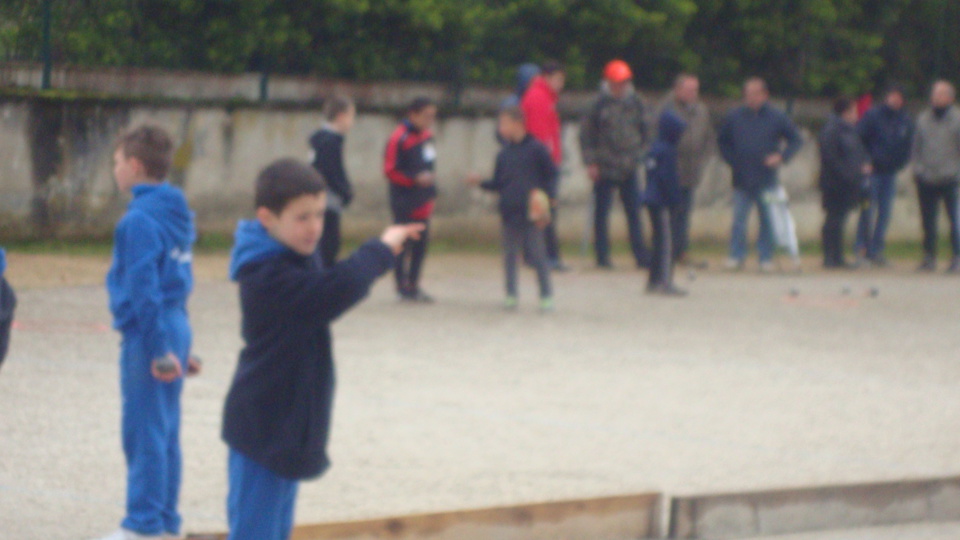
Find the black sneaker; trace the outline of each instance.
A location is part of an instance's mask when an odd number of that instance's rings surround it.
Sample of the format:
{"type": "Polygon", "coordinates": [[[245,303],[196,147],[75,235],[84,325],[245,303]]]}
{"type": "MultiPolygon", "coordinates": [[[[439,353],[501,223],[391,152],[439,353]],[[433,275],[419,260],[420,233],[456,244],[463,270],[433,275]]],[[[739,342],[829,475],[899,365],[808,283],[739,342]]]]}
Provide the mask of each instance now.
{"type": "Polygon", "coordinates": [[[946,272],[952,274],[960,274],[960,257],[955,256],[952,260],[946,272]]]}
{"type": "Polygon", "coordinates": [[[434,298],[426,293],[420,289],[416,289],[416,290],[412,292],[410,296],[410,300],[417,303],[430,304],[434,303],[434,298]]]}
{"type": "Polygon", "coordinates": [[[875,256],[871,258],[871,264],[876,267],[881,268],[889,266],[889,262],[884,255],[880,254],[875,256]]]}

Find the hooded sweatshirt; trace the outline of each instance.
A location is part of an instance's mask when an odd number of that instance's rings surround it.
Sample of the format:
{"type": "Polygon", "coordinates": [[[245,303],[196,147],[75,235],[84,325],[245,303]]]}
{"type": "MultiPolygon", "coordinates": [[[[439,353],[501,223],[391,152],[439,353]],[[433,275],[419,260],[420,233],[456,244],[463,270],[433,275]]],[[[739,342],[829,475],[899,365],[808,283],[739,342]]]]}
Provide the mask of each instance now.
{"type": "Polygon", "coordinates": [[[270,236],[258,221],[241,221],[237,228],[230,266],[230,278],[238,282],[242,315],[241,332],[245,342],[224,407],[222,437],[228,445],[281,477],[296,480],[319,476],[330,466],[326,451],[331,416],[335,379],[329,324],[367,295],[373,282],[394,265],[394,257],[389,247],[377,240],[368,241],[347,259],[327,269],[323,268],[318,255],[303,256],[286,247],[270,236]]]}
{"type": "Polygon", "coordinates": [[[545,146],[531,135],[527,134],[524,139],[517,143],[507,142],[497,156],[493,178],[480,186],[485,190],[496,191],[500,193],[499,208],[503,222],[515,224],[524,223],[528,218],[528,206],[530,194],[534,189],[541,189],[552,197],[556,195],[550,191],[555,187],[553,180],[556,175],[556,168],[545,146]]]}
{"type": "Polygon", "coordinates": [[[559,97],[558,92],[550,86],[542,75],[538,75],[531,82],[521,101],[521,107],[524,113],[526,127],[528,132],[546,145],[555,164],[560,165],[562,161],[561,123],[557,108],[559,97]]]}
{"type": "Polygon", "coordinates": [[[670,110],[665,110],[659,118],[658,137],[648,153],[646,161],[647,180],[644,195],[644,203],[653,206],[673,206],[679,203],[680,195],[680,180],[678,170],[678,146],[687,124],[677,114],[670,110]]]}
{"type": "Polygon", "coordinates": [[[869,109],[860,120],[857,125],[857,130],[870,155],[874,172],[878,174],[894,174],[905,166],[909,160],[914,128],[913,123],[905,109],[895,110],[884,103],[869,109]]]}
{"type": "Polygon", "coordinates": [[[862,167],[870,161],[870,156],[863,145],[854,125],[848,123],[835,114],[830,117],[819,137],[821,164],[819,187],[827,198],[851,207],[857,203],[865,178],[862,167]]]}
{"type": "Polygon", "coordinates": [[[124,333],[136,333],[143,339],[146,354],[152,360],[173,351],[161,321],[161,316],[166,309],[184,309],[193,285],[192,266],[192,247],[195,241],[194,217],[181,190],[167,183],[147,183],[132,187],[133,198],[126,213],[117,224],[114,236],[113,261],[107,276],[109,304],[114,320],[114,327],[124,333]]]}

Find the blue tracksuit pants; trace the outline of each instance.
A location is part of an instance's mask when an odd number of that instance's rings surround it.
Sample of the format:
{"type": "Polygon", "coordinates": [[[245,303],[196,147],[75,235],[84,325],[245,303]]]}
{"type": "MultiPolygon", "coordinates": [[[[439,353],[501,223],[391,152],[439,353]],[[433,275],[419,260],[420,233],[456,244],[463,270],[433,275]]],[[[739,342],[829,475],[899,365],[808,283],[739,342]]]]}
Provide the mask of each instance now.
{"type": "Polygon", "coordinates": [[[294,520],[295,503],[299,482],[281,477],[230,447],[228,463],[229,489],[227,503],[228,518],[230,531],[228,540],[287,540],[290,535],[294,520]]]}
{"type": "MultiPolygon", "coordinates": [[[[140,335],[135,331],[124,331],[122,340],[120,361],[122,408],[122,443],[127,465],[126,515],[120,526],[124,528],[144,535],[156,535],[166,533],[180,533],[181,518],[177,508],[181,478],[181,454],[179,438],[180,418],[180,397],[183,386],[183,379],[170,383],[162,383],[151,375],[152,358],[148,358],[140,335]]],[[[162,323],[173,346],[173,351],[181,361],[185,374],[192,337],[185,308],[172,308],[162,314],[162,323]]]]}

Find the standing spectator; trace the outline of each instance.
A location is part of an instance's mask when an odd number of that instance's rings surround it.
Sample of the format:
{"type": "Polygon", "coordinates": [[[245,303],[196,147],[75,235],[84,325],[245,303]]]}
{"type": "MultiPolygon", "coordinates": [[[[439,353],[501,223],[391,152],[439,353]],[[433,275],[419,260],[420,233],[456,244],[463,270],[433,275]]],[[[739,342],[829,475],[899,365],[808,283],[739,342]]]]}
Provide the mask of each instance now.
{"type": "Polygon", "coordinates": [[[891,85],[885,91],[883,102],[869,109],[858,123],[857,129],[871,159],[873,171],[868,184],[868,199],[860,215],[855,246],[859,263],[870,262],[878,267],[888,264],[884,254],[885,239],[896,191],[896,174],[908,163],[914,128],[912,121],[904,108],[904,92],[901,86],[891,85]]]}
{"type": "Polygon", "coordinates": [[[825,268],[849,268],[843,254],[843,228],[849,212],[859,201],[866,177],[871,171],[868,154],[856,130],[858,110],[856,102],[842,97],[834,103],[834,111],[820,135],[820,147],[821,167],[819,186],[822,193],[822,205],[826,215],[822,230],[822,243],[825,268]]]}
{"type": "Polygon", "coordinates": [[[773,271],[773,235],[769,209],[764,197],[778,184],[777,173],[779,167],[791,159],[801,146],[802,140],[795,126],[788,116],[769,104],[769,92],[765,81],[760,78],[749,78],[744,85],[744,104],[729,113],[723,124],[718,137],[718,144],[723,158],[732,167],[734,192],[733,198],[734,208],[729,257],[725,264],[728,269],[742,270],[747,252],[747,223],[752,205],[757,207],[759,218],[759,232],[757,242],[761,272],[773,271]]]}
{"type": "MultiPolygon", "coordinates": [[[[562,161],[561,123],[557,109],[558,96],[565,84],[565,72],[562,65],[555,61],[548,61],[543,64],[540,75],[535,77],[521,100],[521,105],[525,118],[527,132],[546,145],[558,170],[558,174],[554,181],[556,185],[551,191],[556,198],[559,192],[559,169],[562,161]]],[[[555,224],[557,215],[557,198],[551,200],[552,220],[545,230],[547,255],[552,269],[566,272],[567,268],[562,262],[555,224]]]]}
{"type": "Polygon", "coordinates": [[[674,261],[672,256],[673,244],[671,237],[671,214],[679,207],[681,200],[678,166],[678,146],[686,125],[679,115],[670,110],[666,110],[659,116],[658,127],[658,138],[652,146],[646,160],[647,183],[644,197],[651,219],[653,231],[653,255],[650,266],[647,289],[647,293],[674,296],[684,296],[687,292],[676,287],[673,282],[674,261]]]}
{"type": "Polygon", "coordinates": [[[960,177],[960,110],[955,104],[955,89],[951,83],[941,80],[934,84],[931,94],[931,106],[919,116],[913,147],[914,172],[920,206],[924,236],[923,244],[924,258],[918,270],[931,271],[936,270],[938,205],[942,198],[949,220],[953,258],[948,269],[949,273],[960,273],[960,231],[958,227],[958,181],[960,177]]]}
{"type": "Polygon", "coordinates": [[[613,201],[614,192],[618,191],[626,216],[631,248],[637,267],[648,267],[650,257],[644,243],[638,201],[639,187],[637,173],[646,136],[646,128],[643,103],[631,85],[633,74],[628,64],[621,60],[612,60],[604,68],[604,82],[599,96],[591,106],[581,123],[580,139],[581,149],[588,176],[593,183],[594,199],[594,233],[596,262],[599,268],[611,268],[608,232],[608,217],[613,201]]]}
{"type": "Polygon", "coordinates": [[[1,367],[8,351],[10,334],[17,300],[14,291],[4,276],[6,265],[6,252],[0,247],[0,365],[1,367]]]}
{"type": "Polygon", "coordinates": [[[391,135],[385,150],[384,171],[389,181],[390,202],[395,224],[421,223],[425,226],[419,238],[408,241],[396,259],[395,273],[398,296],[401,301],[430,303],[434,300],[420,288],[419,283],[429,241],[429,223],[434,209],[437,192],[435,170],[436,152],[432,131],[438,108],[429,98],[419,97],[414,99],[408,107],[406,117],[391,135]]]}
{"type": "Polygon", "coordinates": [[[341,239],[340,219],[342,210],[348,207],[353,197],[353,190],[343,164],[343,146],[345,137],[354,124],[356,113],[355,105],[350,98],[343,96],[332,96],[324,103],[322,114],[325,124],[312,135],[309,142],[313,150],[312,166],[323,176],[328,188],[323,231],[319,246],[322,263],[328,268],[335,264],[340,249],[341,239]]]}
{"type": "Polygon", "coordinates": [[[686,126],[677,148],[678,156],[679,201],[671,215],[671,230],[675,262],[679,264],[691,264],[688,259],[690,215],[694,204],[694,192],[699,185],[708,159],[715,149],[716,137],[707,107],[699,98],[699,80],[697,76],[689,73],[681,73],[676,77],[673,90],[668,96],[662,109],[671,111],[679,116],[685,122],[686,126]]]}

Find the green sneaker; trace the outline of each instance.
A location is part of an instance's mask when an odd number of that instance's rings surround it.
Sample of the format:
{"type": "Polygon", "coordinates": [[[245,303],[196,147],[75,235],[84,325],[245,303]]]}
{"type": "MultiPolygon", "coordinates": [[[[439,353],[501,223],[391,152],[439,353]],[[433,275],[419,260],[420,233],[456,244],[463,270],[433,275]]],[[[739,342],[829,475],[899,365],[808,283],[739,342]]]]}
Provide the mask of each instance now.
{"type": "Polygon", "coordinates": [[[555,306],[552,297],[544,297],[546,298],[541,298],[540,303],[540,312],[545,314],[547,313],[551,313],[555,311],[555,306]]]}
{"type": "Polygon", "coordinates": [[[505,310],[510,311],[516,311],[518,308],[518,300],[516,296],[507,296],[504,301],[503,306],[505,310]]]}

